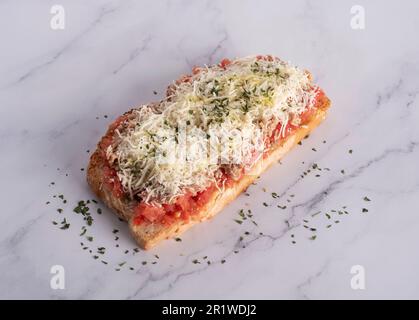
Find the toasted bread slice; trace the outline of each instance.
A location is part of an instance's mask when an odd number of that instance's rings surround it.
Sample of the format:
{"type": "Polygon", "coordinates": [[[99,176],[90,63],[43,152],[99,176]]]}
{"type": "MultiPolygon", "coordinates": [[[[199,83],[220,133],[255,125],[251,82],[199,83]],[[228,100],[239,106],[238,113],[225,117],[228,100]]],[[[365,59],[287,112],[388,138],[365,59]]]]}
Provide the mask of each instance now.
{"type": "Polygon", "coordinates": [[[330,105],[330,101],[326,96],[322,96],[317,102],[316,111],[312,116],[307,123],[282,140],[270,150],[267,156],[257,162],[248,173],[230,187],[225,188],[223,192],[216,191],[205,206],[201,208],[197,214],[191,216],[189,221],[180,220],[175,222],[170,225],[158,223],[142,223],[138,225],[134,223],[134,209],[138,202],[129,200],[123,200],[116,198],[110,190],[105,187],[104,176],[104,158],[101,156],[99,148],[93,154],[90,161],[87,173],[87,179],[89,184],[98,197],[102,199],[106,205],[115,211],[119,217],[127,221],[132,234],[141,248],[146,249],[150,249],[162,240],[175,237],[199,222],[204,221],[211,218],[223,209],[226,205],[232,201],[269,167],[280,159],[291,149],[321,123],[325,118],[327,110],[330,105]]]}

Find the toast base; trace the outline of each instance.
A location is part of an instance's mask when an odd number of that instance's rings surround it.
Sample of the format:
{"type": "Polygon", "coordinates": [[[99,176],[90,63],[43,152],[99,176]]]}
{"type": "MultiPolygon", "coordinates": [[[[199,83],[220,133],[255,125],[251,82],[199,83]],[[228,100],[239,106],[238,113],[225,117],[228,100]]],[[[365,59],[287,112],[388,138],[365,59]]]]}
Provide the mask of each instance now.
{"type": "Polygon", "coordinates": [[[227,188],[222,192],[216,191],[206,205],[196,214],[191,217],[190,221],[177,221],[170,225],[164,225],[160,223],[143,223],[137,226],[134,222],[134,209],[137,203],[136,201],[124,200],[119,199],[114,196],[111,191],[106,188],[103,180],[104,176],[103,171],[104,160],[99,150],[95,151],[90,160],[87,175],[87,180],[92,189],[98,197],[104,201],[107,206],[114,210],[119,217],[129,222],[129,228],[133,236],[140,247],[146,250],[151,248],[163,240],[173,238],[179,235],[197,223],[210,219],[222,210],[226,205],[232,201],[274,163],[278,162],[289,151],[321,123],[325,118],[327,110],[330,105],[330,100],[325,96],[318,103],[317,110],[308,123],[298,129],[279,143],[262,159],[255,163],[250,171],[232,186],[227,188]]]}

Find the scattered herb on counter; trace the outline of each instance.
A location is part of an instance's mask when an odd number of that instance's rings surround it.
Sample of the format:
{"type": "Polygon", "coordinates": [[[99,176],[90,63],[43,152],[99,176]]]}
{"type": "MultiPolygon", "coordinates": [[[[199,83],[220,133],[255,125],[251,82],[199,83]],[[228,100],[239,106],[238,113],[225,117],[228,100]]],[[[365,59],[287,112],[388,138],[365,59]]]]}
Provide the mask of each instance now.
{"type": "Polygon", "coordinates": [[[265,202],[263,202],[263,206],[268,207],[268,204],[265,202]]]}
{"type": "Polygon", "coordinates": [[[61,223],[62,226],[60,228],[61,230],[65,230],[69,228],[70,226],[70,225],[67,221],[65,217],[61,223]]]}
{"type": "Polygon", "coordinates": [[[192,263],[196,264],[200,264],[199,260],[195,259],[191,261],[193,262],[192,263]]]}
{"type": "Polygon", "coordinates": [[[353,150],[351,148],[348,152],[350,153],[348,154],[352,154],[353,152],[353,150]]]}
{"type": "Polygon", "coordinates": [[[364,208],[362,208],[362,212],[364,213],[368,212],[368,209],[364,208]]]}
{"type": "Polygon", "coordinates": [[[224,259],[222,261],[221,259],[221,264],[223,264],[227,261],[224,259]]]}
{"type": "Polygon", "coordinates": [[[176,242],[181,242],[182,240],[182,239],[178,237],[176,238],[175,239],[176,242]]]}
{"type": "Polygon", "coordinates": [[[82,232],[81,230],[80,236],[84,236],[87,231],[86,227],[84,225],[82,228],[82,232]]]}
{"type": "Polygon", "coordinates": [[[363,200],[368,202],[371,201],[366,195],[363,199],[363,200]]]}
{"type": "Polygon", "coordinates": [[[318,237],[315,235],[312,236],[308,239],[313,240],[314,240],[318,237]]]}

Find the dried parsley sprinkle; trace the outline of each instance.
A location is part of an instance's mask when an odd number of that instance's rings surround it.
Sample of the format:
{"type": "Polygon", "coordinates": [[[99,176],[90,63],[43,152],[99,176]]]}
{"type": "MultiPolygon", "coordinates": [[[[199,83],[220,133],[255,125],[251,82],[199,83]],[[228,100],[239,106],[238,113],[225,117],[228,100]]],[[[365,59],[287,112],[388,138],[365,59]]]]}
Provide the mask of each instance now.
{"type": "Polygon", "coordinates": [[[235,222],[239,224],[242,224],[243,222],[243,221],[236,219],[234,219],[235,222]]]}
{"type": "Polygon", "coordinates": [[[88,231],[87,230],[83,225],[82,229],[82,233],[81,231],[80,236],[86,235],[84,234],[88,231]]]}
{"type": "Polygon", "coordinates": [[[268,204],[265,202],[263,202],[263,206],[268,207],[268,204]]]}
{"type": "Polygon", "coordinates": [[[318,237],[315,235],[312,236],[308,239],[313,240],[314,240],[318,237]]]}
{"type": "Polygon", "coordinates": [[[271,193],[271,194],[273,198],[277,198],[278,196],[278,194],[274,192],[271,193]]]}
{"type": "Polygon", "coordinates": [[[147,261],[142,261],[142,265],[146,265],[147,263],[147,261]]]}
{"type": "Polygon", "coordinates": [[[55,225],[59,224],[55,221],[52,221],[53,226],[54,225],[55,225]]]}
{"type": "Polygon", "coordinates": [[[366,195],[363,199],[365,201],[369,201],[367,202],[371,201],[366,195]]]}
{"type": "Polygon", "coordinates": [[[182,240],[183,239],[176,237],[178,238],[175,238],[176,243],[177,242],[181,242],[182,240]]]}
{"type": "Polygon", "coordinates": [[[341,172],[343,174],[345,174],[345,170],[342,169],[341,172]]]}
{"type": "Polygon", "coordinates": [[[352,154],[353,152],[353,150],[351,148],[348,152],[350,153],[348,154],[352,154]]]}
{"type": "Polygon", "coordinates": [[[91,236],[87,236],[86,239],[90,242],[94,241],[93,240],[93,237],[91,236]]]}
{"type": "Polygon", "coordinates": [[[362,212],[364,213],[368,212],[368,209],[364,208],[362,208],[362,212]]]}
{"type": "Polygon", "coordinates": [[[102,214],[102,209],[101,208],[97,208],[97,212],[98,214],[102,214]]]}
{"type": "Polygon", "coordinates": [[[60,228],[61,230],[65,230],[69,228],[70,226],[70,224],[68,223],[64,223],[60,228]]]}
{"type": "Polygon", "coordinates": [[[200,262],[196,259],[195,259],[191,262],[195,264],[200,264],[200,262]]]}
{"type": "Polygon", "coordinates": [[[221,264],[223,264],[227,261],[224,259],[222,261],[221,259],[221,264]]]}
{"type": "Polygon", "coordinates": [[[58,213],[62,213],[63,211],[63,209],[59,208],[57,210],[58,213]]]}
{"type": "Polygon", "coordinates": [[[120,231],[117,229],[113,229],[112,233],[113,231],[113,235],[114,234],[118,233],[120,231]]]}

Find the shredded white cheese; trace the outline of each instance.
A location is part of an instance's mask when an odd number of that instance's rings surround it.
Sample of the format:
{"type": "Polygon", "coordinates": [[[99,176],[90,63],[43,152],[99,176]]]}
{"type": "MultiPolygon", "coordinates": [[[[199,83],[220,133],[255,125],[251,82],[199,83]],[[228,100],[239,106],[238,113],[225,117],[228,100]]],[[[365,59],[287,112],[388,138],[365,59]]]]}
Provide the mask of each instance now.
{"type": "Polygon", "coordinates": [[[223,170],[234,177],[239,176],[243,168],[252,165],[262,154],[267,140],[273,133],[279,122],[282,126],[278,135],[283,135],[288,122],[298,124],[300,114],[308,107],[312,106],[316,93],[316,88],[312,86],[306,72],[277,59],[270,61],[251,57],[235,60],[225,68],[217,66],[201,68],[199,73],[192,75],[190,81],[174,84],[171,96],[156,104],[142,106],[136,109],[126,125],[116,131],[115,142],[106,150],[108,159],[114,167],[125,191],[132,197],[138,196],[145,202],[159,204],[173,202],[178,196],[188,192],[195,194],[205,189],[220,178],[223,170]]]}

